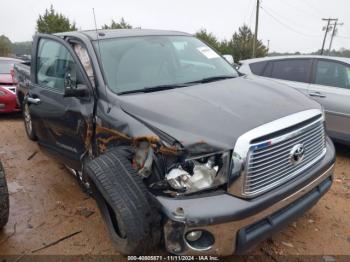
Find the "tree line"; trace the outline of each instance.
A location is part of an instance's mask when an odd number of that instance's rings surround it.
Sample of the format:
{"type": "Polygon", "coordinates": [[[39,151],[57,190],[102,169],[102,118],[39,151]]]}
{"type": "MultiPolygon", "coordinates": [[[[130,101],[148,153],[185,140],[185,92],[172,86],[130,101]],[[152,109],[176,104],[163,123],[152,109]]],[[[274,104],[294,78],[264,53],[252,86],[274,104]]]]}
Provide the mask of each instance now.
{"type": "MultiPolygon", "coordinates": [[[[214,34],[208,32],[204,29],[199,30],[195,35],[220,53],[225,54],[230,54],[234,57],[236,61],[243,59],[250,58],[252,54],[252,47],[254,35],[246,25],[243,25],[239,30],[232,35],[231,39],[219,41],[214,34]]],[[[36,32],[50,34],[71,31],[76,31],[77,27],[74,21],[70,21],[69,18],[58,12],[51,5],[49,9],[46,9],[44,13],[39,15],[36,24],[36,32]]],[[[13,43],[5,36],[0,36],[0,56],[6,56],[12,53],[17,55],[30,54],[31,50],[31,42],[23,42],[13,43]]],[[[129,29],[134,28],[130,23],[126,22],[124,18],[121,18],[119,22],[112,20],[110,24],[106,24],[102,26],[102,29],[129,29]]],[[[257,47],[257,56],[267,56],[268,50],[259,39],[257,47]]]]}
{"type": "MultiPolygon", "coordinates": [[[[195,36],[199,38],[221,54],[229,54],[233,56],[236,62],[240,60],[247,59],[252,57],[252,50],[254,35],[250,28],[244,24],[237,30],[239,31],[233,33],[232,37],[228,39],[220,40],[212,33],[207,31],[206,29],[202,29],[195,33],[195,36]]],[[[58,12],[51,5],[49,9],[46,9],[44,13],[39,15],[36,24],[36,32],[50,34],[71,31],[76,31],[77,27],[74,21],[70,21],[69,18],[58,12]]],[[[6,36],[2,35],[0,37],[0,56],[7,56],[11,54],[22,55],[31,53],[31,41],[13,43],[6,36]]],[[[119,22],[113,20],[108,24],[103,25],[101,29],[130,29],[134,27],[123,19],[122,17],[119,22]]],[[[282,55],[282,53],[270,53],[268,49],[261,40],[257,40],[256,57],[263,57],[269,55],[282,55]]],[[[350,50],[344,48],[337,51],[333,50],[330,55],[339,56],[343,56],[350,57],[350,50]]],[[[283,53],[284,55],[293,53],[283,53]]],[[[298,51],[294,54],[300,54],[298,51]]],[[[320,53],[317,51],[313,53],[320,53]]]]}

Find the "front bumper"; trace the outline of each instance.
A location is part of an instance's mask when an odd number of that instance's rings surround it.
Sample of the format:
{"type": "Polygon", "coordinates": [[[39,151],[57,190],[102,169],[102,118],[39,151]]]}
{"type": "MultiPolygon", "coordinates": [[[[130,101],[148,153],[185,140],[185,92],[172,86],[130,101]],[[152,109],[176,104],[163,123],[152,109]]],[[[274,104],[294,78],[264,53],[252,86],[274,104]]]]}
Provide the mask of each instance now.
{"type": "Polygon", "coordinates": [[[268,193],[251,200],[241,199],[225,193],[215,195],[180,199],[157,197],[167,218],[164,228],[164,235],[166,248],[171,253],[182,255],[214,255],[223,256],[243,252],[285,225],[290,222],[313,206],[331,187],[335,158],[335,151],[332,142],[327,138],[327,153],[320,162],[292,180],[268,193]],[[203,230],[210,233],[214,238],[214,243],[206,248],[192,247],[185,239],[185,234],[193,230],[203,230]]]}

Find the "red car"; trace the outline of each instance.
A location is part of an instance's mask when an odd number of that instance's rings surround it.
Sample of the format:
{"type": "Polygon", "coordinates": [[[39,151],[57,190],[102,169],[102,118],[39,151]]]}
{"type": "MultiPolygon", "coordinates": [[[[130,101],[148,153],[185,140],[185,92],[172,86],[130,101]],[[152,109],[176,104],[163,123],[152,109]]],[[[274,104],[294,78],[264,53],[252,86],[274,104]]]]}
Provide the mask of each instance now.
{"type": "Polygon", "coordinates": [[[21,63],[22,61],[17,59],[4,57],[0,57],[0,113],[4,113],[17,112],[21,110],[17,103],[16,98],[16,82],[14,78],[13,69],[13,65],[16,63],[21,63]]]}

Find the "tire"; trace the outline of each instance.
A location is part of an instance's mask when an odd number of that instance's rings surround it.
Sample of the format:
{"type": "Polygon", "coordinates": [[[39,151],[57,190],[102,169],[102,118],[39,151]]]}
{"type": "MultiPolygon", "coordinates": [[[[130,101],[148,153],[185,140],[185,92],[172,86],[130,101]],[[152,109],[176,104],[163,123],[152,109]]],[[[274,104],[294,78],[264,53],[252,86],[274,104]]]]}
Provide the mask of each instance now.
{"type": "Polygon", "coordinates": [[[4,170],[1,161],[0,164],[0,229],[1,229],[7,224],[9,216],[9,197],[6,179],[4,170]]]}
{"type": "Polygon", "coordinates": [[[159,245],[161,233],[161,217],[150,196],[148,191],[141,178],[132,167],[130,162],[124,154],[117,150],[112,150],[87,163],[84,167],[84,171],[91,181],[92,190],[97,203],[108,228],[111,238],[116,245],[116,249],[123,255],[145,255],[159,245]]]}
{"type": "Polygon", "coordinates": [[[22,107],[22,111],[24,122],[25,130],[27,135],[30,140],[35,141],[37,140],[37,138],[34,131],[32,124],[32,120],[30,112],[28,103],[24,102],[23,101],[22,107]]]}

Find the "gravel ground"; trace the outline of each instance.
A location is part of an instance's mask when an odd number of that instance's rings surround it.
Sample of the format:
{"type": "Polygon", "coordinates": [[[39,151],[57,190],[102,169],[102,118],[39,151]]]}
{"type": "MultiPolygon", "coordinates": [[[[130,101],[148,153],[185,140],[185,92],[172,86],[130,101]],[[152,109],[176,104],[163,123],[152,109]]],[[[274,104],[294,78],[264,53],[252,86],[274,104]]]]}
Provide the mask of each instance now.
{"type": "MultiPolygon", "coordinates": [[[[10,217],[8,225],[0,233],[0,255],[9,255],[37,254],[56,255],[113,255],[117,254],[109,238],[95,202],[82,193],[77,183],[71,174],[60,164],[51,159],[42,153],[36,144],[27,139],[21,118],[17,115],[9,115],[0,117],[0,158],[7,172],[7,177],[10,194],[10,217]],[[74,236],[42,250],[37,250],[63,237],[75,233],[74,236]]],[[[250,251],[249,255],[257,255],[261,258],[269,258],[273,260],[281,255],[329,255],[333,256],[350,255],[350,147],[337,145],[337,158],[334,183],[331,189],[321,201],[307,213],[275,235],[250,251]]],[[[322,257],[327,261],[333,257],[322,257]]]]}

